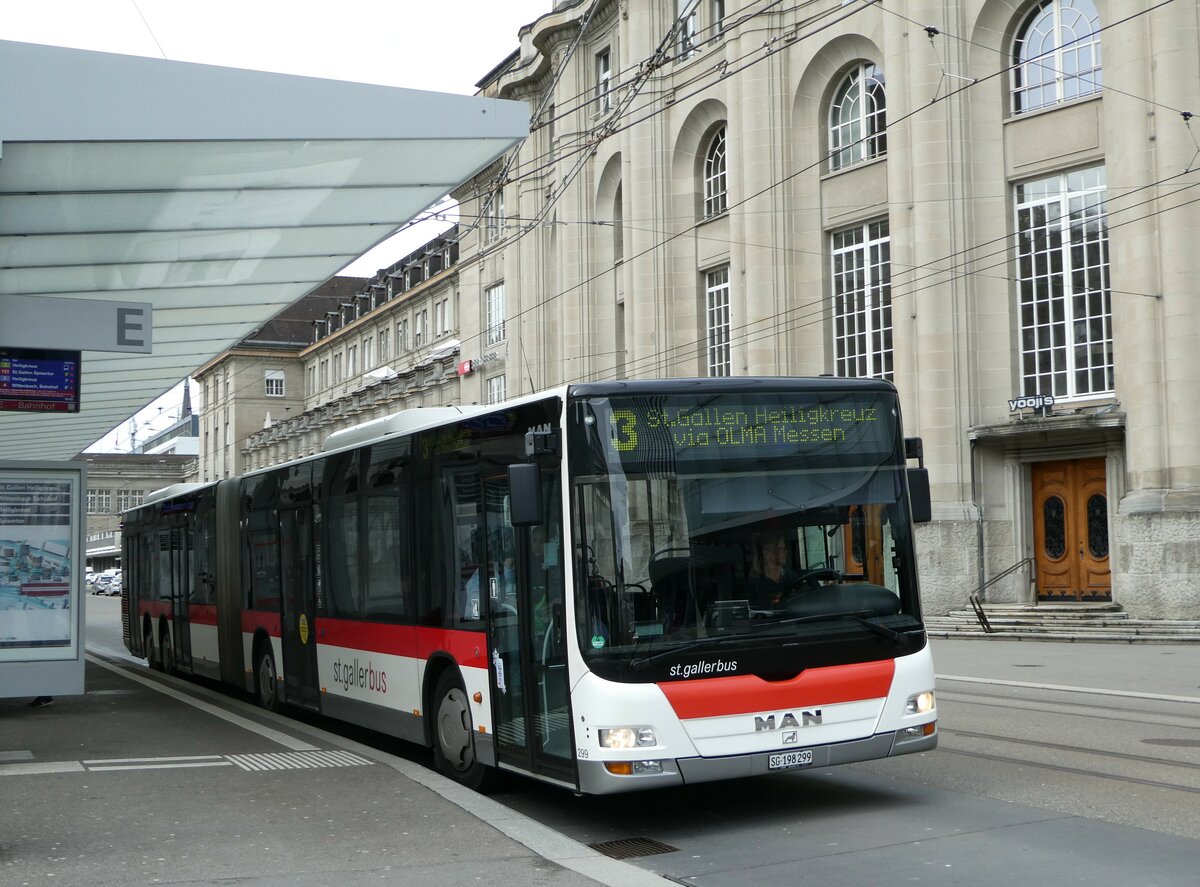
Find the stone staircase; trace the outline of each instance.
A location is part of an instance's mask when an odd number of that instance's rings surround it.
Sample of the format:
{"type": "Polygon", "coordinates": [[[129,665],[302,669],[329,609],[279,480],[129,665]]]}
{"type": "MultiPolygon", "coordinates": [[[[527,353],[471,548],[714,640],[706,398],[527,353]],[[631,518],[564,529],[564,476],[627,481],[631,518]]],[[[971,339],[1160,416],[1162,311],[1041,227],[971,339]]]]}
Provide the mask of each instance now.
{"type": "Polygon", "coordinates": [[[955,610],[945,615],[926,617],[926,629],[930,638],[1048,641],[1061,642],[1184,644],[1200,642],[1200,621],[1145,620],[1132,618],[1116,604],[995,604],[983,603],[982,608],[992,631],[986,632],[972,609],[955,610]]]}

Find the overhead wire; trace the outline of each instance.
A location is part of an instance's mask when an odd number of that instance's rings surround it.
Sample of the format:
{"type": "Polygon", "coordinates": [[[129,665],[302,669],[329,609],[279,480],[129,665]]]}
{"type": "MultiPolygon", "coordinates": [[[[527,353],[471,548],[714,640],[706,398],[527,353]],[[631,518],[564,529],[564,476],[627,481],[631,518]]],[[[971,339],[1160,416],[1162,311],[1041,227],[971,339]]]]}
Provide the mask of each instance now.
{"type": "MultiPolygon", "coordinates": [[[[538,310],[553,301],[563,297],[595,281],[607,273],[611,273],[611,268],[590,277],[561,292],[550,295],[512,316],[508,320],[516,320],[530,311],[538,310]]],[[[985,77],[973,81],[966,86],[945,95],[937,97],[928,104],[916,108],[901,117],[888,122],[888,130],[939,101],[945,101],[963,90],[971,87],[1011,70],[1015,66],[1011,65],[985,77]]],[[[730,207],[730,211],[742,206],[772,189],[781,185],[800,174],[809,171],[825,161],[827,155],[813,164],[796,171],[738,202],[730,207]]],[[[686,234],[694,232],[703,222],[702,220],[680,231],[666,237],[661,241],[644,250],[631,258],[638,258],[665,246],[675,239],[686,234]]],[[[1139,16],[1148,14],[1156,9],[1166,5],[1174,0],[1167,0],[1150,8],[1137,12],[1125,18],[1102,27],[1100,31],[1111,29],[1123,24],[1139,16]]],[[[949,269],[930,268],[928,264],[904,270],[899,273],[915,273],[919,270],[924,271],[931,275],[943,275],[949,273],[949,269]]],[[[988,242],[984,244],[975,244],[940,259],[934,260],[934,262],[948,261],[970,251],[976,251],[988,242]]],[[[523,226],[517,233],[517,237],[506,240],[503,245],[508,245],[533,228],[533,226],[523,226]]],[[[991,241],[999,243],[1007,242],[1009,235],[991,241]]],[[[970,274],[976,272],[967,271],[962,274],[970,274]]],[[[819,303],[813,301],[810,306],[819,303]]],[[[466,341],[471,341],[474,337],[470,337],[466,341]]],[[[544,211],[541,217],[546,217],[544,211]]],[[[599,223],[593,220],[593,224],[599,223]]]]}

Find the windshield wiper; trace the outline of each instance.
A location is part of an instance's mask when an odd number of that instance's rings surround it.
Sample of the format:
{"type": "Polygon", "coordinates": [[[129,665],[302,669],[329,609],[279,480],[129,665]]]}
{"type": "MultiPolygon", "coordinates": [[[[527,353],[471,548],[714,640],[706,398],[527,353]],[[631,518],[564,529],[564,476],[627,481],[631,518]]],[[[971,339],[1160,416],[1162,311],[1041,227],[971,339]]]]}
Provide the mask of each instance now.
{"type": "Polygon", "coordinates": [[[854,620],[874,633],[898,643],[910,643],[912,639],[907,632],[900,632],[867,618],[876,614],[868,610],[850,612],[822,614],[811,614],[764,623],[752,629],[752,633],[756,633],[782,626],[833,620],[854,620]]]}

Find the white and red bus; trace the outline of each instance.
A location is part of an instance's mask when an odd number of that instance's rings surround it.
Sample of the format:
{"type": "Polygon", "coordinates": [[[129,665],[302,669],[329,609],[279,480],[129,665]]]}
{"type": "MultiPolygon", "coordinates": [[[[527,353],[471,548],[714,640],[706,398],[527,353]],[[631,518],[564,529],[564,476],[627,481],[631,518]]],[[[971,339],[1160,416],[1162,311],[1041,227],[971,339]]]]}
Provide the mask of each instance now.
{"type": "Polygon", "coordinates": [[[516,771],[584,793],[601,794],[831,765],[927,750],[937,745],[933,669],[920,609],[912,523],[928,518],[929,496],[922,469],[905,465],[919,442],[902,438],[897,393],[886,381],[825,378],[737,378],[576,384],[492,407],[410,410],[331,435],[322,454],[211,484],[169,487],[124,516],[125,643],[154,667],[215,678],[254,692],[267,709],[289,704],[432,747],[438,767],[465,785],[479,788],[496,768],[516,771]]]}

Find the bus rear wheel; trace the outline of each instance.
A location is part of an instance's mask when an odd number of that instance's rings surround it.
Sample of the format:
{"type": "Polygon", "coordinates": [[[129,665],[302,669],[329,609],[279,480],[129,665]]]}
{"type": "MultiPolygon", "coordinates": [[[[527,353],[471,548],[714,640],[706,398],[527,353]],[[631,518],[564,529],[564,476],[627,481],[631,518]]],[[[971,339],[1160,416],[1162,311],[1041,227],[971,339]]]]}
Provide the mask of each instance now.
{"type": "Polygon", "coordinates": [[[257,700],[261,707],[272,712],[279,712],[281,705],[277,675],[273,654],[268,646],[264,644],[260,649],[255,660],[255,688],[257,700]]]}
{"type": "Polygon", "coordinates": [[[163,672],[169,674],[175,673],[175,662],[170,634],[169,630],[161,630],[161,637],[159,655],[159,661],[163,672]]]}
{"type": "Polygon", "coordinates": [[[143,638],[143,651],[146,658],[148,667],[153,670],[161,670],[161,660],[153,640],[153,634],[149,624],[144,627],[143,638]]]}
{"type": "Polygon", "coordinates": [[[469,700],[460,678],[454,670],[449,669],[442,674],[437,682],[434,699],[434,729],[433,746],[435,762],[438,769],[453,780],[473,790],[482,791],[490,779],[492,771],[476,759],[475,736],[469,700]]]}

